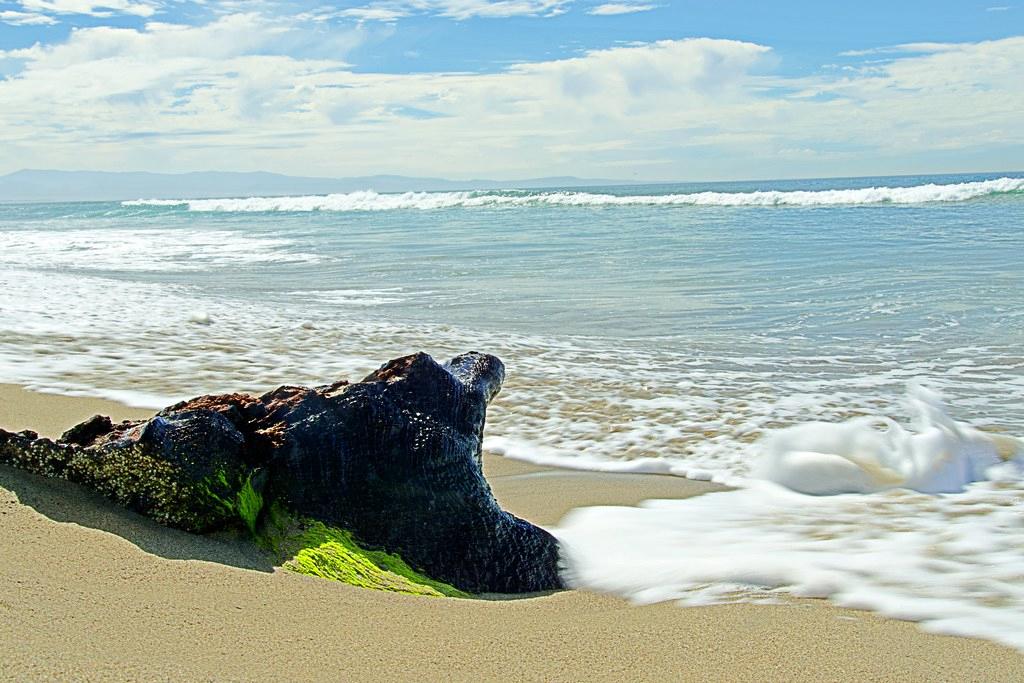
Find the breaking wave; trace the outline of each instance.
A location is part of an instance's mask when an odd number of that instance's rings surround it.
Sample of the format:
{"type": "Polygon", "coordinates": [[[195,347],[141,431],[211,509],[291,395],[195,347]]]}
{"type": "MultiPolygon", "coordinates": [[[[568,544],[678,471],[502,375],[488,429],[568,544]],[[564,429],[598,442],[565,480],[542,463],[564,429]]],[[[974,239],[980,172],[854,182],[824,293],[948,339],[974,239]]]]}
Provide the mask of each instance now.
{"type": "Polygon", "coordinates": [[[465,207],[588,206],[819,206],[873,204],[914,204],[932,202],[957,202],[993,195],[1024,192],[1024,178],[1005,178],[950,184],[929,184],[907,187],[877,187],[849,189],[782,191],[778,190],[743,192],[702,192],[683,194],[645,195],[620,195],[571,191],[528,192],[522,191],[475,192],[409,192],[398,194],[381,194],[371,190],[329,195],[216,199],[141,199],[122,202],[123,206],[185,207],[193,212],[270,212],[432,210],[465,207]]]}

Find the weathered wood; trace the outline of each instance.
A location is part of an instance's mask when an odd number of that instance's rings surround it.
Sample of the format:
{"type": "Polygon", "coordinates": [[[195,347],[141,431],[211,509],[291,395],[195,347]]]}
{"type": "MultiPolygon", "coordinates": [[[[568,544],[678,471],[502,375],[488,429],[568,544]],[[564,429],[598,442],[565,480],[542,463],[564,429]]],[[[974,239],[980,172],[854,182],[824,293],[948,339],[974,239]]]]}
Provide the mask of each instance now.
{"type": "Polygon", "coordinates": [[[393,360],[356,384],[341,382],[317,388],[283,386],[258,398],[241,394],[203,396],[169,407],[146,421],[114,424],[99,415],[71,429],[57,443],[28,432],[13,434],[0,430],[0,461],[49,476],[61,476],[91,487],[136,510],[167,524],[202,533],[237,521],[229,503],[247,480],[256,487],[267,504],[276,503],[295,514],[351,530],[362,543],[400,554],[408,563],[435,578],[470,592],[526,592],[559,588],[557,542],[549,533],[500,509],[481,471],[481,447],[487,404],[500,391],[505,369],[497,357],[476,353],[462,354],[443,366],[422,353],[393,360]]]}

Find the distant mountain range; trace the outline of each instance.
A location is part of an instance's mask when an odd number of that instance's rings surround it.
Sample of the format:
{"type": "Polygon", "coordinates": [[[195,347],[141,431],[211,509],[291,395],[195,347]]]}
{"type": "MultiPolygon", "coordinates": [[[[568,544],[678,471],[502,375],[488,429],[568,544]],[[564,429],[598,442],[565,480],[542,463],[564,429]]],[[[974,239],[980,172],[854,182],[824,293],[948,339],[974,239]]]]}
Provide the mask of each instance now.
{"type": "Polygon", "coordinates": [[[264,172],[196,172],[177,174],[138,172],[115,172],[23,170],[0,177],[0,201],[71,201],[147,199],[181,199],[345,193],[362,190],[382,192],[526,189],[634,184],[627,181],[570,177],[550,177],[511,181],[500,181],[481,179],[457,181],[443,179],[383,175],[341,178],[297,177],[264,172]]]}

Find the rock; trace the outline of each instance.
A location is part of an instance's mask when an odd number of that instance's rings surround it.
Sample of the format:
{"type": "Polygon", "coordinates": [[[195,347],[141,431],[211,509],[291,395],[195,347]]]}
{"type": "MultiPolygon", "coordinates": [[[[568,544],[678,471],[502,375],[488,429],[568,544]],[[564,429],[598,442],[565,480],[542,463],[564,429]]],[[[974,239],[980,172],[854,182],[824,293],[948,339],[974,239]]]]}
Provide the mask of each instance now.
{"type": "Polygon", "coordinates": [[[481,471],[481,447],[487,404],[499,393],[505,369],[497,357],[476,353],[462,354],[443,366],[422,353],[393,360],[356,384],[341,382],[317,388],[283,386],[258,398],[239,394],[201,397],[166,408],[148,421],[114,424],[99,415],[71,429],[56,443],[30,433],[12,434],[0,430],[0,461],[51,476],[63,476],[96,489],[125,505],[162,522],[192,531],[206,531],[236,522],[244,495],[280,506],[293,514],[350,531],[363,544],[398,554],[415,569],[464,591],[515,593],[559,588],[557,541],[545,531],[500,509],[481,471]]]}

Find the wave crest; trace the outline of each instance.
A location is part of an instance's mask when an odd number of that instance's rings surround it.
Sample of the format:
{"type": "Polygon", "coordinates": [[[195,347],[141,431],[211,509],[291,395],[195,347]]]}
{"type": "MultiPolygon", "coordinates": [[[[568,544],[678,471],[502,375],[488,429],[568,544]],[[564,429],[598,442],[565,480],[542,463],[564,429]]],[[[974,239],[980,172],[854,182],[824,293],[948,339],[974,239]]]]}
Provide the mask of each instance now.
{"type": "Polygon", "coordinates": [[[141,199],[122,202],[123,206],[185,207],[193,212],[270,212],[432,210],[462,207],[601,206],[820,206],[892,203],[903,204],[964,201],[985,196],[1024,191],[1024,178],[1005,178],[953,184],[929,184],[907,187],[880,187],[846,189],[782,191],[778,190],[743,192],[702,192],[683,194],[645,195],[619,195],[573,191],[528,192],[520,191],[476,192],[409,192],[398,194],[381,194],[371,190],[325,195],[215,199],[141,199]]]}

